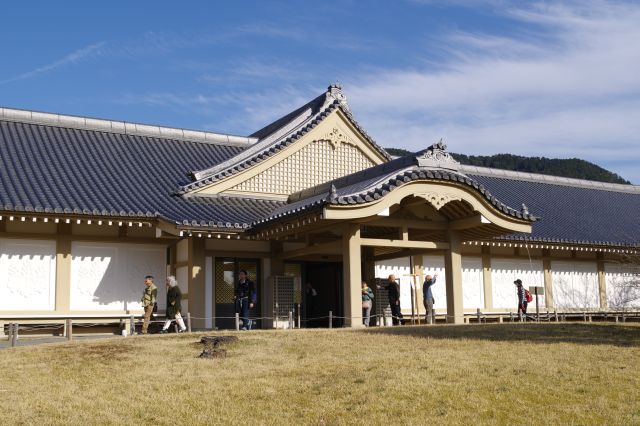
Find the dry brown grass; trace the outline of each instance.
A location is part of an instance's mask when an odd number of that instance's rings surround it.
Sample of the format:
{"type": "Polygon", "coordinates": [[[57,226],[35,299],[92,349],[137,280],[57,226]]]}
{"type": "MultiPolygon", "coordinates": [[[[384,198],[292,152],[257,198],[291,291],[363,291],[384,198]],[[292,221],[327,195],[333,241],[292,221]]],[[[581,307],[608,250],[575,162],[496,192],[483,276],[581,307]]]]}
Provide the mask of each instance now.
{"type": "Polygon", "coordinates": [[[640,424],[640,327],[632,325],[563,324],[505,324],[485,325],[387,328],[355,331],[342,330],[255,331],[240,334],[240,343],[230,346],[227,359],[204,360],[196,358],[200,352],[199,335],[179,335],[120,338],[99,341],[20,348],[0,351],[0,405],[6,424],[420,424],[640,424]]]}

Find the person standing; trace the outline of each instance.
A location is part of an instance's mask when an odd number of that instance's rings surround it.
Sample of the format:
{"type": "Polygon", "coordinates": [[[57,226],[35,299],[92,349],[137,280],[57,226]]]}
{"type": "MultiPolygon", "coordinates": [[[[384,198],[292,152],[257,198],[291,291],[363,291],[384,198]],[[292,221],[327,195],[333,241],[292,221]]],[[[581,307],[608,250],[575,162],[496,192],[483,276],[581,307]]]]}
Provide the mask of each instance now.
{"type": "Polygon", "coordinates": [[[144,310],[144,319],[142,329],[142,334],[147,334],[150,321],[156,305],[157,293],[157,288],[154,283],[154,279],[152,275],[147,275],[144,280],[145,288],[143,292],[143,296],[141,300],[144,310]]]}
{"type": "Polygon", "coordinates": [[[521,322],[523,320],[523,316],[526,317],[528,303],[523,285],[521,280],[517,278],[514,282],[517,288],[518,306],[518,315],[521,322]]]}
{"type": "Polygon", "coordinates": [[[240,313],[241,318],[243,323],[242,330],[250,330],[252,324],[249,318],[249,310],[255,306],[256,300],[256,292],[255,283],[248,279],[248,274],[246,270],[239,270],[239,280],[235,288],[234,296],[236,308],[236,312],[240,313]]]}
{"type": "Polygon", "coordinates": [[[374,294],[372,290],[365,281],[362,281],[362,288],[361,286],[362,294],[362,302],[363,320],[363,324],[368,328],[370,321],[370,314],[374,297],[374,294]]]}
{"type": "Polygon", "coordinates": [[[433,307],[435,302],[432,291],[432,286],[436,283],[437,275],[436,273],[433,277],[430,275],[426,275],[425,280],[423,286],[423,303],[426,310],[426,314],[425,319],[427,324],[431,324],[435,323],[435,318],[434,311],[433,307]]]}
{"type": "Polygon", "coordinates": [[[182,294],[175,277],[170,275],[166,280],[167,294],[167,299],[166,320],[161,333],[167,333],[171,322],[175,319],[180,328],[179,332],[185,332],[187,328],[184,323],[181,313],[181,304],[182,294]]]}
{"type": "Polygon", "coordinates": [[[393,324],[396,325],[401,324],[402,315],[400,305],[400,288],[398,283],[397,283],[395,275],[391,274],[388,278],[388,283],[387,287],[389,302],[391,309],[393,324]]]}

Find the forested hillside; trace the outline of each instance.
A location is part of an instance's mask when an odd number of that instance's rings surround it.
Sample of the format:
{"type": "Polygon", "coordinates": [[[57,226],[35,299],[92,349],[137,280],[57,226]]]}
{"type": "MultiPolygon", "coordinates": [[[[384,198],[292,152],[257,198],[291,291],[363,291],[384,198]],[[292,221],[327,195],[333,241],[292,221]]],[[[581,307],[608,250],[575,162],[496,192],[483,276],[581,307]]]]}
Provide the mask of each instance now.
{"type": "MultiPolygon", "coordinates": [[[[463,164],[517,171],[536,173],[597,181],[615,183],[629,184],[630,182],[626,180],[617,174],[609,171],[593,163],[583,160],[575,158],[569,159],[554,159],[542,157],[528,157],[509,154],[499,154],[488,156],[479,156],[450,153],[456,160],[463,164]]],[[[409,154],[407,150],[395,148],[385,148],[391,155],[398,156],[409,154]]]]}

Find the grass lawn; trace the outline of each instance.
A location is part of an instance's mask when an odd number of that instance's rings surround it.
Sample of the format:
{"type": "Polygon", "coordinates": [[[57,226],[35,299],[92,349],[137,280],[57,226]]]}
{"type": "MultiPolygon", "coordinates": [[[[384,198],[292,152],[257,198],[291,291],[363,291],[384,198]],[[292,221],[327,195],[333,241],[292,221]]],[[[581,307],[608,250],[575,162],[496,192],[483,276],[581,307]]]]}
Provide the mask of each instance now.
{"type": "Polygon", "coordinates": [[[640,325],[560,324],[518,324],[385,328],[364,330],[328,330],[258,331],[239,333],[240,342],[229,346],[227,359],[199,360],[201,334],[130,337],[0,350],[0,406],[4,424],[358,424],[588,424],[621,425],[640,424],[640,325]]]}

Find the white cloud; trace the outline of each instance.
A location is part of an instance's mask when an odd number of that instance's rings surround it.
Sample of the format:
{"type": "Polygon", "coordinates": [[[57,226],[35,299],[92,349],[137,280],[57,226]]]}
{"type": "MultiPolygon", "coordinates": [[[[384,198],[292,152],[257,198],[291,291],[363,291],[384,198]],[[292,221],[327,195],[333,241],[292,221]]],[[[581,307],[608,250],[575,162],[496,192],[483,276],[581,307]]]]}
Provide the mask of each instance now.
{"type": "Polygon", "coordinates": [[[67,55],[60,59],[48,64],[23,73],[11,78],[1,81],[0,84],[3,84],[16,81],[35,77],[42,74],[49,72],[64,66],[76,63],[90,56],[99,54],[106,42],[98,42],[77,50],[67,55]]]}
{"type": "Polygon", "coordinates": [[[456,31],[442,37],[442,47],[448,50],[448,59],[437,68],[385,70],[371,73],[346,82],[346,89],[355,112],[367,129],[385,146],[396,146],[415,150],[423,148],[442,137],[447,140],[452,151],[473,154],[510,153],[559,157],[580,157],[610,168],[636,183],[640,183],[640,171],[632,171],[624,165],[631,161],[640,162],[640,28],[640,5],[592,2],[559,5],[543,3],[524,8],[512,6],[500,9],[504,16],[519,22],[521,31],[514,35],[479,34],[456,31]]]}

